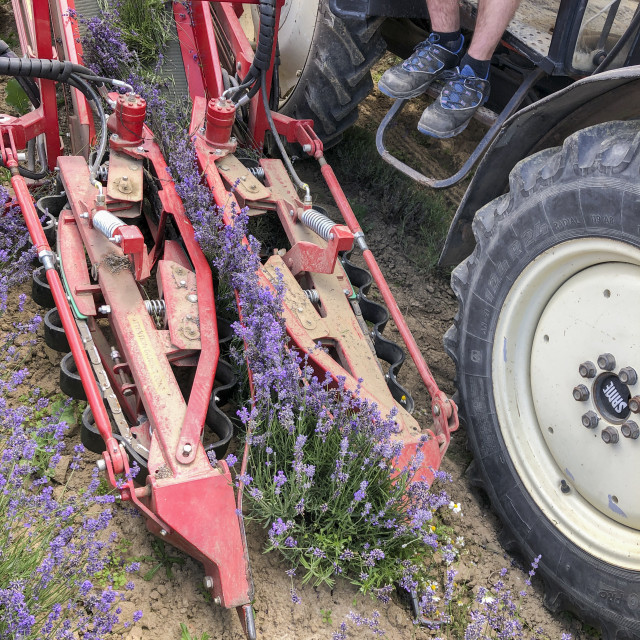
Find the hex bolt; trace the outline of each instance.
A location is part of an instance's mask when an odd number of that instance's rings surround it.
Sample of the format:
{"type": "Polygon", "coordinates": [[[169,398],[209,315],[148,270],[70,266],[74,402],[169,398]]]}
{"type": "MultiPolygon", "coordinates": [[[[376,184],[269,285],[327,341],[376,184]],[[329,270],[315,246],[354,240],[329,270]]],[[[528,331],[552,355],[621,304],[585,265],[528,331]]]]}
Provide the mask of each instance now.
{"type": "Polygon", "coordinates": [[[213,600],[214,604],[219,605],[221,605],[221,600],[220,596],[216,596],[213,600]]]}
{"type": "Polygon", "coordinates": [[[590,361],[586,361],[579,365],[579,373],[582,377],[587,378],[592,378],[596,376],[596,368],[594,364],[590,361]]]}
{"type": "Polygon", "coordinates": [[[599,421],[598,415],[593,411],[587,411],[582,417],[582,425],[587,428],[592,429],[596,427],[599,421]]]}
{"type": "Polygon", "coordinates": [[[182,449],[183,455],[187,456],[191,453],[192,449],[192,445],[188,443],[183,446],[183,451],[182,449]]]}
{"type": "Polygon", "coordinates": [[[567,482],[563,479],[562,478],[560,489],[562,493],[566,494],[570,493],[571,489],[567,482]]]}
{"type": "Polygon", "coordinates": [[[610,353],[605,353],[598,356],[597,363],[600,368],[606,371],[611,371],[615,368],[616,364],[615,357],[610,353]]]}
{"type": "Polygon", "coordinates": [[[107,315],[111,313],[111,309],[110,305],[102,305],[98,307],[98,313],[105,315],[107,315]]]}
{"type": "Polygon", "coordinates": [[[164,537],[167,535],[167,531],[165,529],[161,529],[160,531],[160,535],[164,537]]]}
{"type": "Polygon", "coordinates": [[[602,440],[607,444],[612,444],[617,443],[619,439],[619,435],[617,430],[612,426],[607,426],[601,433],[602,440]]]}
{"type": "Polygon", "coordinates": [[[105,459],[101,458],[96,461],[96,466],[100,472],[102,472],[106,470],[106,464],[105,459]]]}
{"type": "Polygon", "coordinates": [[[205,590],[206,589],[212,589],[214,585],[213,577],[209,576],[205,576],[203,582],[205,590]]]}
{"type": "Polygon", "coordinates": [[[439,405],[435,405],[433,408],[433,413],[436,417],[440,415],[440,409],[439,405]]]}
{"type": "Polygon", "coordinates": [[[577,401],[585,401],[589,398],[590,394],[588,389],[585,385],[581,385],[576,386],[573,390],[573,398],[577,401]]]}
{"type": "Polygon", "coordinates": [[[634,413],[639,413],[640,411],[640,396],[633,396],[629,401],[629,406],[630,410],[634,413]]]}
{"type": "Polygon", "coordinates": [[[621,382],[628,385],[632,385],[636,383],[638,379],[637,372],[631,367],[624,367],[619,371],[618,376],[621,382]]]}
{"type": "Polygon", "coordinates": [[[640,428],[635,421],[630,420],[622,424],[621,428],[622,434],[625,438],[633,439],[637,439],[640,435],[640,428]]]}
{"type": "Polygon", "coordinates": [[[198,298],[196,294],[191,294],[187,295],[187,300],[192,303],[193,303],[197,302],[198,298]]]}

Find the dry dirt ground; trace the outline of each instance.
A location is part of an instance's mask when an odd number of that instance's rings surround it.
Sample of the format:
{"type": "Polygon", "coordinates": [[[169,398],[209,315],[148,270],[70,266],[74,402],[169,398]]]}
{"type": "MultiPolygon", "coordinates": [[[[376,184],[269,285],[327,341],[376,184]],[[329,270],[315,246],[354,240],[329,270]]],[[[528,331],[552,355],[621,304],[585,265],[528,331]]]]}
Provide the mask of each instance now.
{"type": "MultiPolygon", "coordinates": [[[[358,593],[357,589],[345,582],[338,582],[333,590],[293,584],[301,598],[301,604],[293,604],[290,595],[292,580],[284,574],[286,567],[274,553],[262,554],[266,534],[253,523],[247,522],[247,534],[255,591],[256,624],[259,638],[266,640],[317,640],[330,638],[350,610],[369,616],[374,608],[381,613],[380,627],[390,639],[430,638],[436,634],[413,624],[408,608],[398,600],[382,605],[358,593]]],[[[124,619],[130,618],[134,610],[142,609],[145,617],[131,629],[114,635],[132,640],[177,640],[181,638],[180,624],[184,623],[196,639],[206,632],[214,639],[239,640],[244,637],[235,612],[221,609],[208,600],[202,588],[203,571],[198,563],[175,551],[185,564],[173,565],[171,578],[161,569],[147,582],[141,577],[158,563],[143,559],[141,574],[135,577],[136,587],[123,613],[124,619]]],[[[370,202],[368,242],[377,258],[415,337],[441,388],[450,396],[454,391],[454,368],[442,349],[442,337],[456,313],[456,302],[445,275],[425,275],[404,258],[397,231],[376,214],[376,202],[370,202]]],[[[457,583],[467,599],[481,586],[490,586],[497,578],[502,567],[511,567],[507,578],[508,586],[516,594],[523,588],[526,572],[512,565],[513,559],[505,554],[498,541],[500,526],[482,496],[475,493],[464,474],[469,463],[464,426],[455,435],[443,466],[454,479],[448,491],[454,500],[461,503],[463,516],[451,520],[457,535],[465,537],[466,545],[458,566],[457,583]]],[[[443,144],[418,142],[413,134],[406,134],[406,144],[411,156],[428,172],[443,172],[466,153],[482,134],[482,127],[474,124],[463,137],[443,144]]],[[[571,632],[576,639],[597,637],[579,621],[566,614],[553,616],[543,607],[541,585],[536,586],[521,604],[520,615],[530,631],[543,626],[548,638],[559,638],[563,632],[571,632]]],[[[143,520],[126,506],[116,504],[114,524],[126,548],[124,556],[153,558],[152,536],[146,532],[143,520]]],[[[51,393],[57,391],[59,354],[50,350],[41,342],[33,351],[26,365],[33,372],[30,382],[51,393]]],[[[406,364],[400,380],[412,391],[416,402],[418,419],[427,425],[428,408],[427,397],[413,366],[406,364]]],[[[375,90],[362,107],[361,124],[374,129],[390,103],[375,90]]],[[[85,468],[73,476],[72,483],[79,487],[88,481],[96,456],[88,453],[85,468]]],[[[318,194],[323,194],[318,172],[308,166],[301,169],[318,194]]],[[[366,199],[366,186],[347,182],[343,185],[348,196],[366,199]]],[[[21,317],[16,306],[0,320],[0,332],[21,317]]],[[[79,441],[79,430],[76,425],[70,433],[69,450],[79,441]]],[[[348,637],[369,638],[371,631],[355,628],[348,637]]],[[[451,204],[458,200],[462,190],[458,188],[445,195],[451,204]]],[[[43,311],[30,301],[22,317],[43,311]]],[[[0,25],[7,25],[10,17],[6,11],[0,14],[0,25]]],[[[421,105],[417,103],[409,113],[409,119],[420,113],[421,105]]],[[[388,328],[389,335],[394,335],[393,327],[388,328]]],[[[0,112],[6,107],[1,101],[0,112]]]]}

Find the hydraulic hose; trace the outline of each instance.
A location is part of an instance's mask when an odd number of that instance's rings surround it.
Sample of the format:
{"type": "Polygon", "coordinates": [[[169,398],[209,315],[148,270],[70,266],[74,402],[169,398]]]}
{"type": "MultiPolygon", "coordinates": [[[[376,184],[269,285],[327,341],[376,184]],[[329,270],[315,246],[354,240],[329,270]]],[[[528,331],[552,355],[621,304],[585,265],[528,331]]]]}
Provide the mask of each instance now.
{"type": "MultiPolygon", "coordinates": [[[[40,104],[40,93],[38,87],[33,80],[29,79],[30,78],[17,77],[17,80],[35,109],[39,108],[40,104]]],[[[18,56],[12,51],[7,43],[1,40],[0,41],[0,57],[4,57],[14,59],[18,59],[18,56]]]]}
{"type": "Polygon", "coordinates": [[[241,82],[239,87],[232,94],[234,98],[242,92],[248,90],[244,102],[252,98],[260,89],[260,80],[262,73],[267,71],[271,65],[271,61],[276,24],[276,6],[277,0],[260,0],[259,6],[260,18],[258,39],[253,61],[246,75],[241,82]]]}
{"type": "Polygon", "coordinates": [[[267,70],[262,71],[261,82],[262,96],[265,113],[273,136],[282,158],[296,186],[301,190],[305,190],[309,197],[309,186],[300,179],[295,170],[281,140],[274,123],[269,104],[269,98],[266,85],[267,75],[267,70]]]}
{"type": "MultiPolygon", "coordinates": [[[[0,75],[7,75],[19,78],[40,78],[68,84],[83,93],[89,105],[100,124],[100,139],[94,163],[90,167],[91,176],[95,178],[95,173],[102,162],[106,151],[108,140],[107,119],[99,96],[88,81],[103,83],[105,79],[97,76],[89,69],[83,66],[66,61],[43,59],[16,58],[0,57],[0,75]]],[[[20,167],[20,172],[26,177],[32,178],[36,175],[20,167]]],[[[44,177],[46,173],[39,177],[44,177]]]]}

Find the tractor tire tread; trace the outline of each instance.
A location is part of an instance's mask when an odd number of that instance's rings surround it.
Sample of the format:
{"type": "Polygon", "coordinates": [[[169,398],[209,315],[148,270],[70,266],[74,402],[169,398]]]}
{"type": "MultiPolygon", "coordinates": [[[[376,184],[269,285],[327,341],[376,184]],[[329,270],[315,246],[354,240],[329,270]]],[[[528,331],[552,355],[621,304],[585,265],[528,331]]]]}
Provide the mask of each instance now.
{"type": "Polygon", "coordinates": [[[280,110],[283,114],[299,119],[312,119],[317,133],[326,147],[336,144],[341,138],[344,131],[354,124],[358,116],[358,106],[369,94],[373,85],[369,71],[385,51],[386,46],[380,34],[380,30],[383,20],[379,18],[357,21],[343,20],[329,11],[328,0],[322,0],[319,11],[308,60],[297,84],[280,110]]]}

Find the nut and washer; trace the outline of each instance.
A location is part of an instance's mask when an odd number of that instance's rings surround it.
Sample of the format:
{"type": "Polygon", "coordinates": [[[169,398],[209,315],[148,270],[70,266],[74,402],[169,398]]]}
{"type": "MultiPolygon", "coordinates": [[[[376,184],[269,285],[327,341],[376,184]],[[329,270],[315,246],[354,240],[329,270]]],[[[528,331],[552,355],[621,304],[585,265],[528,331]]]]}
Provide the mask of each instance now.
{"type": "Polygon", "coordinates": [[[622,424],[621,429],[622,435],[626,438],[633,439],[637,439],[640,435],[640,428],[635,421],[629,420],[622,424]]]}
{"type": "Polygon", "coordinates": [[[205,589],[212,589],[214,585],[213,577],[209,576],[205,576],[203,582],[205,589]]]}
{"type": "Polygon", "coordinates": [[[598,356],[597,363],[600,368],[606,371],[612,371],[616,365],[616,361],[614,356],[610,353],[605,353],[598,356]]]}
{"type": "Polygon", "coordinates": [[[639,413],[640,411],[640,396],[636,396],[638,395],[632,397],[629,401],[629,406],[630,410],[634,413],[639,413]]]}
{"type": "Polygon", "coordinates": [[[621,382],[628,385],[633,385],[637,382],[638,378],[637,373],[632,367],[624,367],[619,371],[618,376],[621,382]]]}
{"type": "Polygon", "coordinates": [[[188,456],[192,451],[192,445],[188,443],[183,446],[183,450],[182,451],[183,455],[188,456]]]}
{"type": "Polygon", "coordinates": [[[593,411],[587,411],[582,417],[582,425],[587,428],[592,429],[596,427],[599,421],[598,415],[593,411]]]}
{"type": "Polygon", "coordinates": [[[596,376],[596,368],[594,364],[590,361],[586,361],[579,365],[579,373],[582,377],[587,378],[592,378],[596,376]]]}
{"type": "Polygon", "coordinates": [[[572,392],[573,398],[577,401],[587,401],[590,395],[588,388],[582,384],[575,387],[572,392]]]}
{"type": "Polygon", "coordinates": [[[619,434],[617,430],[612,426],[607,426],[601,433],[602,440],[607,444],[613,444],[619,442],[619,434]]]}

